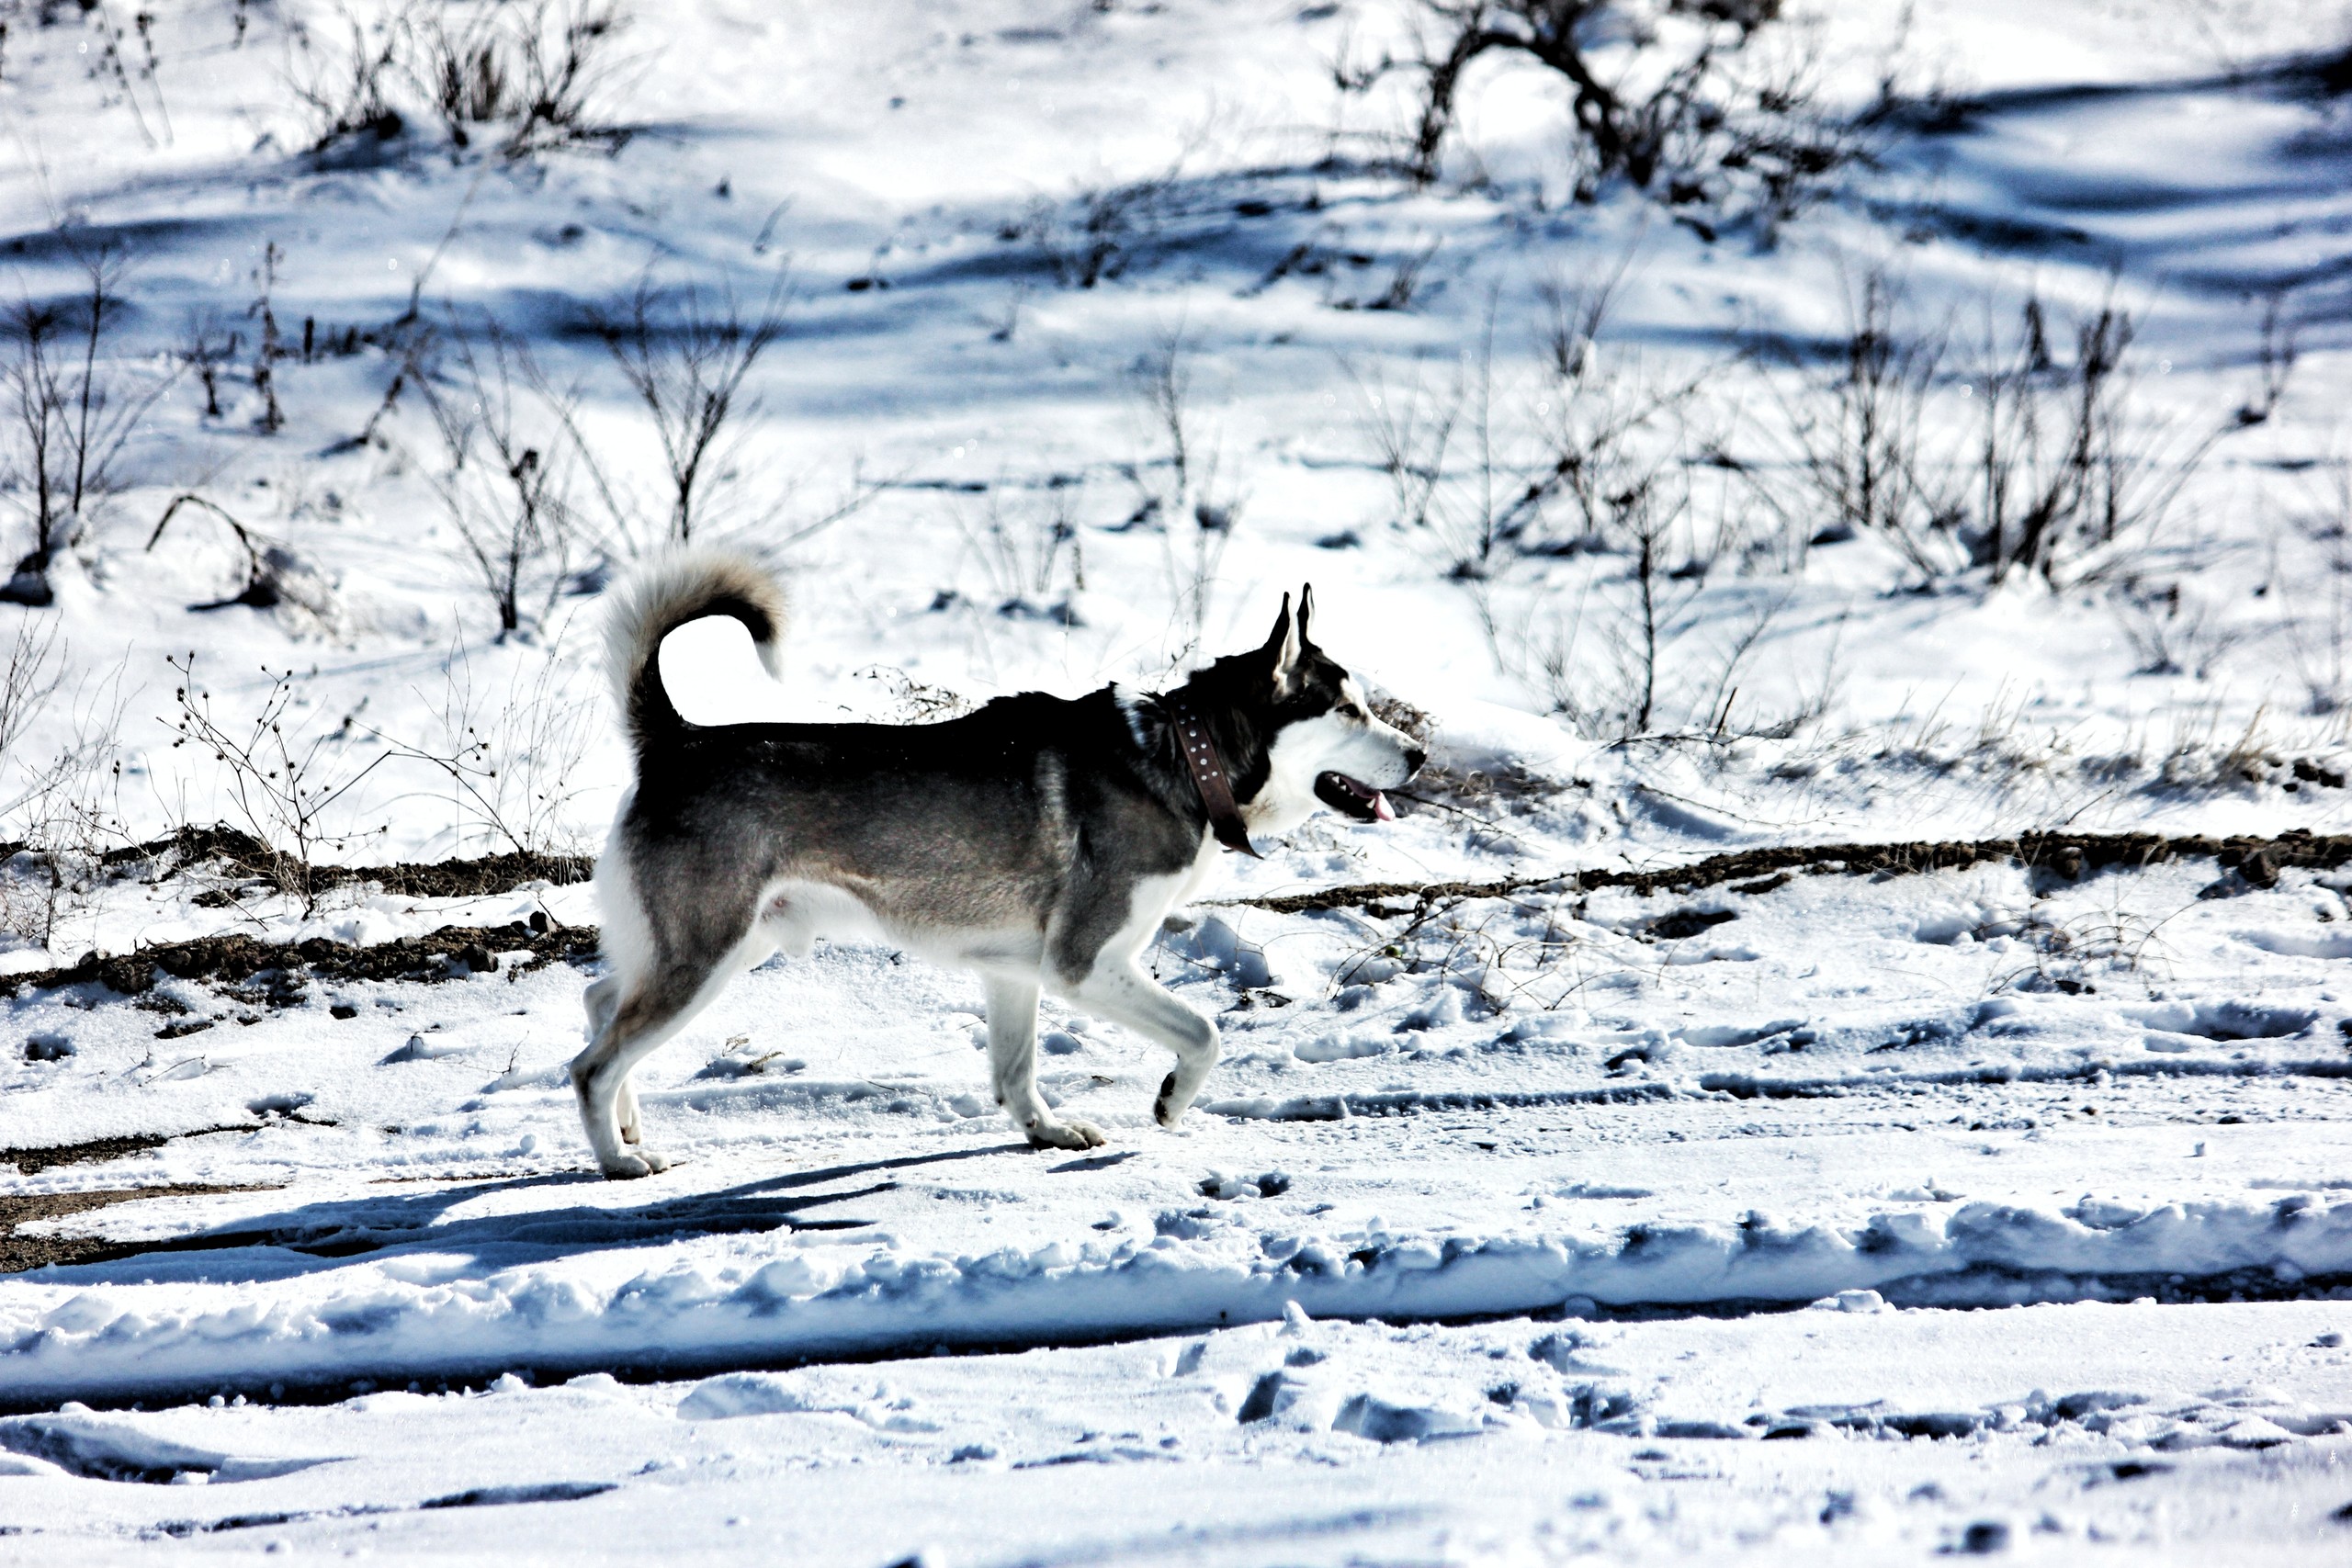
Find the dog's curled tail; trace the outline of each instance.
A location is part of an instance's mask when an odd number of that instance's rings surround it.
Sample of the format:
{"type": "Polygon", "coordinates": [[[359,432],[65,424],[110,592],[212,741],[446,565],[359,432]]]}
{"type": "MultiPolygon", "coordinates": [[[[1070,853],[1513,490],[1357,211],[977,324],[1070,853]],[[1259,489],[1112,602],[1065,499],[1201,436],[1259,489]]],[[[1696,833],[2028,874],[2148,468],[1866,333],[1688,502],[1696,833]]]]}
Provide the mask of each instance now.
{"type": "Polygon", "coordinates": [[[744,555],[712,549],[673,551],[644,566],[618,589],[606,631],[607,663],[633,748],[641,756],[650,740],[685,727],[663,687],[658,662],[659,649],[668,634],[693,620],[725,615],[744,625],[769,675],[780,676],[781,644],[786,623],[786,602],[781,587],[763,567],[744,555]]]}

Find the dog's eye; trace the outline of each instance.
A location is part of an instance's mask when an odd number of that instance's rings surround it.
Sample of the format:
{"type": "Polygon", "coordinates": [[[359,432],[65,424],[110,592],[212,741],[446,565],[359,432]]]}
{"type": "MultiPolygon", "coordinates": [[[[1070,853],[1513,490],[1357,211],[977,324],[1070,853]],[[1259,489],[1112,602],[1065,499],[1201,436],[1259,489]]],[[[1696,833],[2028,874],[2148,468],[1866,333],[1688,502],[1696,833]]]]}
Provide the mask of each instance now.
{"type": "Polygon", "coordinates": [[[1364,710],[1351,702],[1341,704],[1338,711],[1344,716],[1358,720],[1366,720],[1368,716],[1364,710]]]}

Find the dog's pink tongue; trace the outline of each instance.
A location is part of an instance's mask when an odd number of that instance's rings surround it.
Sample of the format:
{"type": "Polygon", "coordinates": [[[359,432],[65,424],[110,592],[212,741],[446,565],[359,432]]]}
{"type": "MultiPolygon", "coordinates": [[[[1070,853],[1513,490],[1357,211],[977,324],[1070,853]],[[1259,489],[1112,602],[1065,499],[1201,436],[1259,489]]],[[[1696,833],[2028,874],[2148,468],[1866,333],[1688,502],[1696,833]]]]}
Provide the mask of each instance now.
{"type": "Polygon", "coordinates": [[[1376,820],[1387,821],[1396,820],[1396,815],[1384,793],[1374,792],[1372,800],[1373,810],[1376,820]]]}

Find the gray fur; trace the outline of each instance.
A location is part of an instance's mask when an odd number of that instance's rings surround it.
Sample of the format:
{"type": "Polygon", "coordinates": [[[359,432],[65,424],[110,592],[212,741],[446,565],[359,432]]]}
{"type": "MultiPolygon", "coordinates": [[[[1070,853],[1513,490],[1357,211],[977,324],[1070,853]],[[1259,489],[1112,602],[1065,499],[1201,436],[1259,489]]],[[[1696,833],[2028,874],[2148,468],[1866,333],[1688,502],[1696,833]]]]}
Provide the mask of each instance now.
{"type": "MultiPolygon", "coordinates": [[[[706,552],[663,561],[622,591],[608,647],[639,770],[596,872],[609,973],[587,992],[591,1041],[571,1067],[590,1143],[607,1176],[640,1176],[667,1166],[644,1145],[630,1069],[714,998],[734,974],[782,947],[799,954],[820,934],[875,934],[923,956],[978,970],[987,987],[993,1089],[1035,1144],[1076,1149],[1102,1143],[1098,1128],[1046,1108],[1034,1083],[1037,997],[1047,988],[1166,1046],[1179,1058],[1154,1103],[1161,1125],[1175,1126],[1217,1057],[1216,1024],[1152,982],[1137,963],[1166,913],[1215,862],[1205,809],[1182,761],[1162,697],[1114,686],[1074,700],[1027,693],[933,725],[691,725],[676,715],[658,675],[658,650],[668,631],[707,614],[742,620],[773,672],[783,623],[783,595],[751,562],[706,552]]],[[[1401,784],[1423,760],[1410,739],[1364,713],[1352,680],[1312,646],[1306,596],[1294,621],[1288,601],[1267,645],[1195,673],[1181,689],[1186,704],[1207,716],[1250,829],[1279,833],[1323,802],[1369,820],[1371,792],[1401,784]]]]}

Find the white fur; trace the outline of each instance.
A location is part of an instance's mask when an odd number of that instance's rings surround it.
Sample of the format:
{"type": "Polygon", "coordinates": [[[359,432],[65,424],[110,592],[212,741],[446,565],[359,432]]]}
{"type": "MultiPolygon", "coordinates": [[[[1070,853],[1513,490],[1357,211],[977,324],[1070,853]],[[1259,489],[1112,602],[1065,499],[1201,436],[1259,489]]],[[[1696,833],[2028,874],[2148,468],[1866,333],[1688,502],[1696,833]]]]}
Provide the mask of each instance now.
{"type": "Polygon", "coordinates": [[[631,980],[646,972],[653,960],[653,939],[638,897],[627,857],[622,849],[622,829],[634,803],[635,787],[632,784],[621,795],[606,843],[594,867],[594,892],[600,917],[600,945],[612,972],[631,980]]]}
{"type": "Polygon", "coordinates": [[[1401,786],[1412,774],[1407,753],[1414,747],[1410,737],[1373,716],[1351,676],[1344,689],[1363,718],[1338,710],[1284,727],[1270,748],[1270,778],[1241,814],[1251,831],[1278,834],[1296,826],[1322,803],[1314,794],[1314,781],[1324,772],[1339,772],[1376,791],[1401,786]]]}
{"type": "Polygon", "coordinates": [[[1140,960],[1170,909],[1206,876],[1224,851],[1210,838],[1192,867],[1182,873],[1140,880],[1132,897],[1128,919],[1097,953],[1091,969],[1067,995],[1107,1019],[1133,1030],[1174,1054],[1178,1061],[1155,1100],[1153,1114],[1162,1126],[1173,1128],[1182,1119],[1220,1055],[1219,1031],[1212,1019],[1170,993],[1142,969],[1140,960]]]}
{"type": "Polygon", "coordinates": [[[1149,699],[1123,683],[1114,682],[1111,688],[1113,699],[1126,722],[1131,737],[1139,750],[1148,749],[1149,743],[1142,712],[1143,705],[1149,699]]]}

